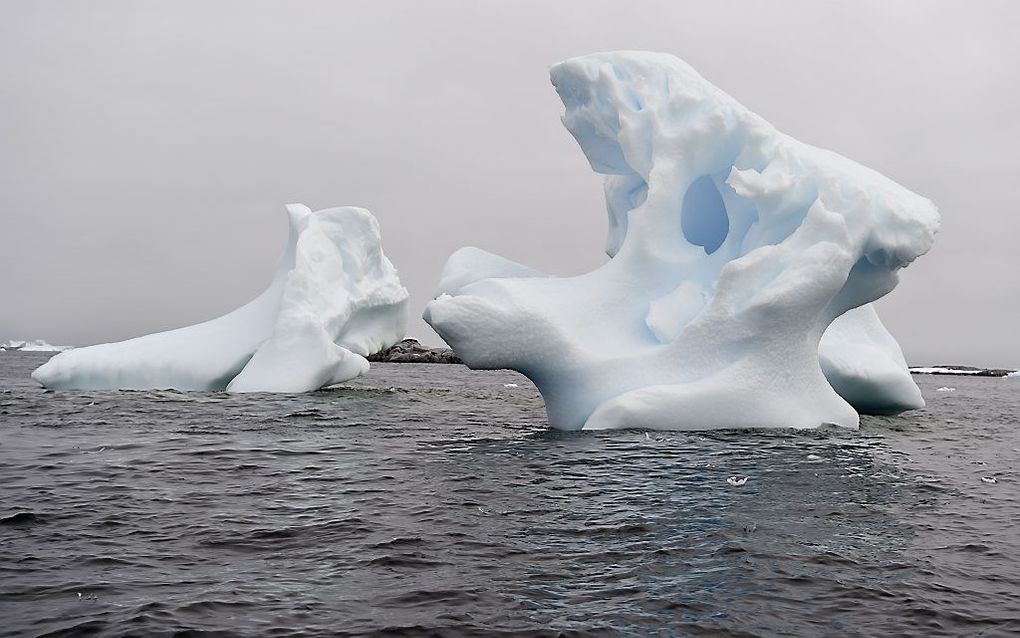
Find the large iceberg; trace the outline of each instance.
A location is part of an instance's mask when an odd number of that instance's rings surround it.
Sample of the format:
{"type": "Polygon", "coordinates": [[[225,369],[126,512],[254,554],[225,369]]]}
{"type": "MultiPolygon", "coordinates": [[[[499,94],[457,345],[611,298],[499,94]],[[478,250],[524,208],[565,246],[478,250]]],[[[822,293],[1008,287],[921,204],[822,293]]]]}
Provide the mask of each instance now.
{"type": "Polygon", "coordinates": [[[605,194],[609,216],[608,263],[592,272],[569,278],[554,278],[472,247],[459,250],[447,261],[435,299],[425,309],[424,317],[471,368],[514,368],[531,378],[545,398],[550,425],[564,430],[634,427],[669,429],[858,426],[858,414],[847,401],[883,413],[924,405],[897,346],[868,304],[895,288],[898,270],[929,250],[940,220],[934,204],[871,170],[834,153],[804,144],[782,133],[711,84],[681,60],[665,54],[622,52],[583,56],[553,66],[550,77],[567,109],[562,119],[596,172],[605,174],[605,194]],[[834,327],[820,361],[819,344],[831,323],[834,327]]]}
{"type": "Polygon", "coordinates": [[[394,267],[382,252],[379,225],[370,213],[362,208],[342,207],[313,212],[307,206],[287,205],[290,230],[287,247],[277,264],[271,284],[260,296],[227,315],[196,325],[119,342],[74,349],[55,356],[31,375],[43,386],[56,389],[164,389],[245,392],[306,392],[356,377],[369,369],[365,357],[401,341],[406,329],[408,292],[401,284],[394,267]]]}

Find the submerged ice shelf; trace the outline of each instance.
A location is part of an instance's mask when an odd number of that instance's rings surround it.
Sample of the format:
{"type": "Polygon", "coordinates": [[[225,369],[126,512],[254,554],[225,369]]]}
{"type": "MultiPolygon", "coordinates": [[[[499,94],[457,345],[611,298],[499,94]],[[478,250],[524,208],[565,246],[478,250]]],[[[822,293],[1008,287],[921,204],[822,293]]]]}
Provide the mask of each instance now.
{"type": "Polygon", "coordinates": [[[622,52],[582,56],[553,66],[551,79],[566,108],[563,121],[596,172],[604,174],[609,223],[608,264],[578,277],[555,278],[472,247],[452,254],[424,317],[471,368],[511,368],[529,376],[543,394],[551,426],[563,429],[637,427],[673,429],[858,426],[858,409],[889,413],[924,405],[898,347],[868,304],[895,288],[899,270],[930,249],[940,218],[932,203],[871,170],[834,153],[804,144],[782,133],[711,84],[681,60],[665,54],[622,52]]]}
{"type": "Polygon", "coordinates": [[[399,280],[395,269],[382,252],[379,224],[367,210],[348,206],[313,212],[304,205],[287,206],[290,229],[287,247],[278,261],[271,285],[253,301],[222,317],[196,325],[119,342],[73,349],[56,356],[33,372],[33,378],[46,387],[56,389],[161,389],[226,391],[304,392],[347,380],[364,373],[370,367],[365,357],[388,347],[402,339],[406,329],[408,293],[399,280]]]}

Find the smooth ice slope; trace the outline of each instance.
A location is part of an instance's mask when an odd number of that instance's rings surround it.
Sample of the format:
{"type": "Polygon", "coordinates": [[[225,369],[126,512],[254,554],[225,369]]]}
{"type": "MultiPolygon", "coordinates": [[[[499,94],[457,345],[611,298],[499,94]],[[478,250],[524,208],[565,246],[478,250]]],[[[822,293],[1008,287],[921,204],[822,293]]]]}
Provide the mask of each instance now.
{"type": "MultiPolygon", "coordinates": [[[[827,327],[841,314],[877,299],[895,287],[898,270],[931,248],[939,215],[931,203],[877,173],[836,154],[798,142],[780,132],[702,78],[685,63],[669,55],[627,52],[599,54],[568,60],[552,68],[552,81],[567,108],[563,120],[596,171],[604,174],[609,223],[608,264],[592,272],[572,278],[552,278],[475,249],[462,249],[449,258],[437,296],[423,316],[469,365],[476,368],[512,368],[530,376],[544,396],[551,425],[562,429],[639,427],[671,429],[762,427],[812,428],[827,423],[856,428],[859,415],[828,383],[819,364],[819,343],[827,327]]],[[[893,364],[880,364],[878,378],[838,345],[826,361],[839,386],[853,396],[865,387],[880,387],[893,364]]],[[[890,348],[873,334],[878,319],[865,310],[862,319],[846,318],[846,331],[887,356],[890,348]]],[[[899,379],[892,402],[914,401],[899,379]]]]}
{"type": "Polygon", "coordinates": [[[35,371],[32,376],[45,387],[59,389],[156,389],[291,392],[309,391],[358,376],[369,368],[364,357],[388,347],[404,338],[408,293],[400,283],[395,269],[382,252],[378,223],[366,209],[343,207],[314,212],[302,205],[287,206],[290,229],[287,248],[279,260],[270,287],[253,301],[222,317],[196,325],[119,342],[79,348],[59,354],[35,371]]]}
{"type": "Polygon", "coordinates": [[[823,335],[819,347],[819,359],[823,373],[833,388],[859,412],[870,414],[895,414],[906,410],[924,407],[925,403],[919,389],[913,380],[899,345],[881,322],[872,305],[868,304],[848,311],[833,321],[823,335]]]}

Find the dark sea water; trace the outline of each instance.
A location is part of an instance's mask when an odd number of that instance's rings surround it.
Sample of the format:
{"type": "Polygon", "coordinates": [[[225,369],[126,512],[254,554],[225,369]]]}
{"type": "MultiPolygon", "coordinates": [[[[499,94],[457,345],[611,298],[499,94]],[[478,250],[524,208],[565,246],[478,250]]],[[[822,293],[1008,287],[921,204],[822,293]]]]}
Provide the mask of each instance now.
{"type": "Polygon", "coordinates": [[[865,417],[860,431],[681,433],[610,432],[565,434],[547,431],[541,399],[527,379],[509,372],[472,372],[460,366],[374,364],[368,376],[334,389],[300,396],[159,392],[43,392],[27,376],[48,354],[0,353],[0,635],[450,635],[829,635],[1000,636],[1020,633],[1020,380],[917,376],[929,406],[901,417],[865,417]],[[732,474],[750,477],[740,488],[726,483],[732,474]]]}

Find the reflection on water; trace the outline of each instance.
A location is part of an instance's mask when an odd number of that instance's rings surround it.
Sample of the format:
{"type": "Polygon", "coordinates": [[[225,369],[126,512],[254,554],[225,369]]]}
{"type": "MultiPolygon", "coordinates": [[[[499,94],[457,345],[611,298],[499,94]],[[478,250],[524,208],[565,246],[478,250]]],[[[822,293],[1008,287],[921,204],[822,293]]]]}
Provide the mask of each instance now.
{"type": "Polygon", "coordinates": [[[956,392],[936,392],[947,380],[918,377],[930,407],[903,417],[865,418],[861,431],[696,433],[548,432],[540,398],[528,380],[508,372],[471,372],[460,366],[374,364],[369,375],[336,389],[296,396],[155,392],[47,393],[36,388],[26,375],[46,355],[0,354],[0,613],[10,634],[74,631],[136,636],[159,631],[227,629],[242,634],[463,633],[748,634],[951,635],[1020,632],[1020,536],[1014,532],[1020,439],[1020,385],[1001,379],[951,379],[956,392]],[[730,476],[748,477],[739,488],[726,483],[730,476]]]}

